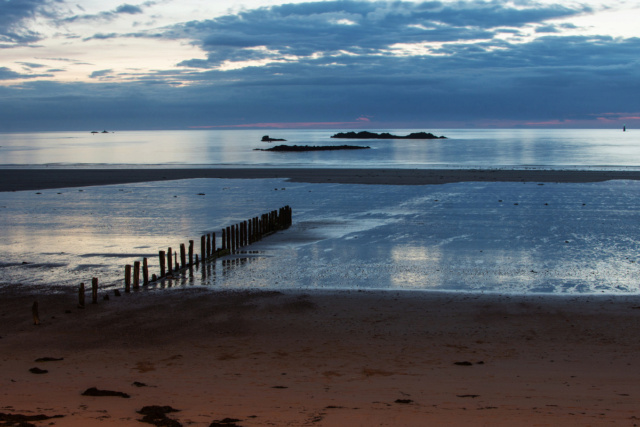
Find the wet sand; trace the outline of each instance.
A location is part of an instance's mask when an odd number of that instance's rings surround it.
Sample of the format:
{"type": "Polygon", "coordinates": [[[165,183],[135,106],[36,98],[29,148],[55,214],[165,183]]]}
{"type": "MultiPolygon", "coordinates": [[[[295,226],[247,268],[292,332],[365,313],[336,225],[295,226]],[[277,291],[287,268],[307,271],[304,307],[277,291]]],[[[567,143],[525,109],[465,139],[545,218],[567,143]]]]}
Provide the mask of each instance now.
{"type": "Polygon", "coordinates": [[[534,425],[635,425],[640,421],[639,297],[593,297],[503,296],[408,292],[319,292],[315,293],[227,292],[190,288],[143,291],[101,301],[80,311],[75,294],[40,295],[18,288],[4,292],[0,328],[2,355],[0,413],[63,415],[36,425],[137,426],[142,416],[135,412],[148,405],[170,406],[181,411],[166,415],[184,425],[207,426],[226,418],[240,420],[230,425],[253,426],[277,425],[358,426],[490,425],[495,426],[534,425]],[[126,393],[131,398],[82,396],[90,387],[126,393]],[[40,303],[41,325],[31,323],[31,304],[36,297],[40,303]],[[35,362],[42,357],[63,358],[59,361],[35,362]],[[49,371],[43,375],[29,372],[33,367],[49,371]]]}
{"type": "Polygon", "coordinates": [[[478,170],[456,169],[299,169],[273,168],[223,168],[221,169],[0,169],[0,191],[15,191],[116,184],[152,181],[204,178],[240,178],[245,179],[278,178],[288,179],[294,182],[405,185],[421,185],[479,181],[500,182],[598,182],[617,179],[634,180],[640,179],[640,171],[583,171],[561,170],[478,170]]]}

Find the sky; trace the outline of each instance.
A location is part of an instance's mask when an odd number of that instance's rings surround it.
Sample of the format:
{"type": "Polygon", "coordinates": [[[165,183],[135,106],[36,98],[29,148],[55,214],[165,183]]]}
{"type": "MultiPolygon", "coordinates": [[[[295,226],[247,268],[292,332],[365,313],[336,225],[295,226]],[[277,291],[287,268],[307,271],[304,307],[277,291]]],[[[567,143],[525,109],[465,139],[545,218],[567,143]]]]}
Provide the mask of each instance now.
{"type": "Polygon", "coordinates": [[[206,0],[0,0],[0,132],[76,130],[291,128],[413,129],[478,128],[603,128],[640,127],[640,1],[474,0],[438,1],[295,1],[255,0],[225,2],[206,0]]]}

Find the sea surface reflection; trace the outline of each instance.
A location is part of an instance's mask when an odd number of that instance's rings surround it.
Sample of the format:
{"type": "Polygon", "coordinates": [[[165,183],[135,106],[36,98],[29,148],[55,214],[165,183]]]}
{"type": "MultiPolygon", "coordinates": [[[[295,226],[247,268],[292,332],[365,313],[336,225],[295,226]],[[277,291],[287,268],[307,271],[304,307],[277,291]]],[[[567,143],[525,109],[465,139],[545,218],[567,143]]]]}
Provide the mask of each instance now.
{"type": "Polygon", "coordinates": [[[430,186],[379,186],[290,183],[283,180],[241,180],[199,179],[191,180],[28,192],[0,193],[0,253],[0,284],[17,283],[74,286],[98,276],[103,287],[122,287],[124,266],[148,256],[151,273],[158,273],[157,251],[196,240],[203,234],[217,231],[219,247],[221,228],[284,205],[293,207],[294,221],[292,227],[251,245],[234,255],[175,274],[173,278],[150,287],[207,286],[222,289],[260,288],[269,289],[396,289],[532,293],[638,293],[640,249],[640,182],[625,181],[583,184],[503,183],[464,183],[430,186]]]}

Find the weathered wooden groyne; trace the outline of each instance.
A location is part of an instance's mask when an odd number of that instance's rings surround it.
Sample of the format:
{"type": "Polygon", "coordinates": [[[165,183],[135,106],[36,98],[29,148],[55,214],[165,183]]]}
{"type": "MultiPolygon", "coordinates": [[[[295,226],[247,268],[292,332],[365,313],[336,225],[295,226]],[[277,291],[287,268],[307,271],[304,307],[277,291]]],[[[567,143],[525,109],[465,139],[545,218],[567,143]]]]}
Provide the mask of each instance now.
{"type": "MultiPolygon", "coordinates": [[[[200,252],[196,254],[194,240],[189,240],[187,245],[183,243],[179,245],[179,250],[173,250],[172,246],[158,252],[159,271],[150,275],[148,259],[146,257],[139,261],[124,266],[124,292],[128,293],[139,288],[174,276],[172,274],[203,264],[214,261],[218,258],[237,253],[240,249],[259,241],[275,232],[289,228],[292,223],[292,210],[290,206],[286,206],[223,228],[219,234],[215,232],[200,236],[200,252]],[[218,245],[218,235],[220,239],[220,245],[218,245]]],[[[85,284],[81,283],[78,290],[78,307],[83,308],[85,304],[85,284]]],[[[98,297],[98,278],[92,278],[92,303],[96,305],[98,297]]],[[[117,288],[114,292],[116,296],[120,296],[120,292],[117,288]]],[[[104,299],[109,299],[107,294],[104,299]]]]}

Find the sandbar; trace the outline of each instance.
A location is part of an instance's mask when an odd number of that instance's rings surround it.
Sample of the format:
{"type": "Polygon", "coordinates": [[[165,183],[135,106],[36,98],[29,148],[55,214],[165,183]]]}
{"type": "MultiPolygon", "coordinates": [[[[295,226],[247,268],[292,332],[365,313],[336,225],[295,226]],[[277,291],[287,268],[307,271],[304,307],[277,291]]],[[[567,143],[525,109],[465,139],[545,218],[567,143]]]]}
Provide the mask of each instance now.
{"type": "Polygon", "coordinates": [[[581,183],[614,180],[640,180],[640,171],[519,170],[503,169],[319,169],[273,168],[210,168],[192,169],[188,168],[166,169],[145,168],[141,169],[61,169],[55,168],[15,169],[0,169],[0,192],[120,184],[153,181],[205,178],[258,179],[265,178],[281,178],[296,182],[395,185],[430,185],[463,182],[563,182],[581,183]]]}

